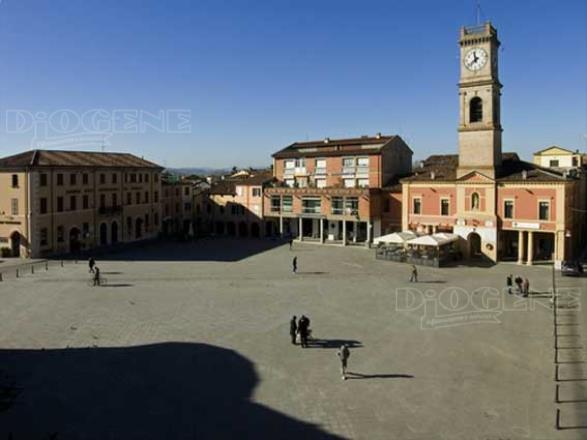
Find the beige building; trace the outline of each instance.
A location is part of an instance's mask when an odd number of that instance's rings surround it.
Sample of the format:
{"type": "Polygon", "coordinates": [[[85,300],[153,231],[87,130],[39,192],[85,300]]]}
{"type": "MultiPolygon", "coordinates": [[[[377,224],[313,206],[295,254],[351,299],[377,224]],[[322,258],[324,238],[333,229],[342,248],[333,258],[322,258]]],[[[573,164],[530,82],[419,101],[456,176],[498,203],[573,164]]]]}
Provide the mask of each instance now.
{"type": "Polygon", "coordinates": [[[0,248],[5,256],[37,257],[78,252],[98,247],[156,237],[160,229],[161,167],[131,154],[87,152],[33,150],[0,159],[0,248]]]}
{"type": "Polygon", "coordinates": [[[217,183],[203,193],[206,199],[199,196],[196,208],[197,216],[197,227],[216,235],[223,235],[256,238],[273,235],[277,232],[271,228],[272,224],[264,222],[263,217],[263,190],[273,179],[272,173],[264,171],[236,178],[228,178],[217,183]]]}
{"type": "Polygon", "coordinates": [[[573,151],[568,149],[557,146],[550,146],[533,154],[533,163],[539,166],[550,168],[571,169],[575,168],[576,169],[581,168],[583,164],[583,157],[584,155],[577,150],[573,151]]]}
{"type": "Polygon", "coordinates": [[[194,219],[194,182],[186,179],[181,179],[175,176],[165,175],[162,179],[162,213],[163,217],[162,226],[162,232],[164,236],[169,236],[173,235],[180,236],[194,235],[193,223],[194,219]]]}

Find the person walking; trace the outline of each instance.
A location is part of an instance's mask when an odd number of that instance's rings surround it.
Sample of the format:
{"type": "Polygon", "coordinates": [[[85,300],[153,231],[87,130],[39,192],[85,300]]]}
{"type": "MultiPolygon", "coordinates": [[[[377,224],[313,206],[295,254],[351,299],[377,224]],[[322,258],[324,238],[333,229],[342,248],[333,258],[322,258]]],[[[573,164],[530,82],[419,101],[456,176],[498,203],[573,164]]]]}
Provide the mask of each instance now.
{"type": "Polygon", "coordinates": [[[94,268],[96,263],[94,258],[92,257],[90,257],[88,261],[89,271],[90,273],[94,273],[94,268]]]}
{"type": "Polygon", "coordinates": [[[309,325],[309,319],[304,316],[306,315],[302,315],[299,320],[298,323],[298,332],[300,336],[300,343],[302,348],[306,348],[307,346],[308,331],[309,325]]]}
{"type": "Polygon", "coordinates": [[[511,274],[506,277],[506,285],[508,290],[508,294],[512,294],[513,276],[512,274],[511,274]]]}
{"type": "Polygon", "coordinates": [[[415,265],[412,265],[412,269],[411,273],[410,282],[418,282],[418,273],[417,269],[415,265]]]}
{"type": "Polygon", "coordinates": [[[519,293],[523,293],[522,283],[523,281],[521,277],[520,276],[516,276],[515,280],[514,278],[515,285],[516,283],[517,290],[519,293]]]}
{"type": "Polygon", "coordinates": [[[528,297],[529,293],[530,285],[528,278],[524,278],[522,290],[523,290],[523,295],[524,297],[528,297]]]}
{"type": "Polygon", "coordinates": [[[296,316],[294,315],[290,321],[290,329],[291,343],[296,346],[296,339],[298,327],[296,320],[296,316]]]}
{"type": "Polygon", "coordinates": [[[99,286],[100,284],[100,270],[96,265],[94,268],[94,272],[93,285],[95,286],[99,286]]]}
{"type": "Polygon", "coordinates": [[[292,267],[294,275],[296,272],[297,274],[297,256],[294,256],[292,263],[292,267]]]}
{"type": "Polygon", "coordinates": [[[291,236],[288,241],[289,243],[289,250],[291,251],[293,247],[293,239],[291,236]]]}
{"type": "Polygon", "coordinates": [[[338,352],[337,351],[337,356],[339,357],[341,364],[341,377],[344,381],[345,380],[347,379],[346,374],[348,359],[350,356],[350,352],[348,347],[346,344],[342,344],[338,352]]]}

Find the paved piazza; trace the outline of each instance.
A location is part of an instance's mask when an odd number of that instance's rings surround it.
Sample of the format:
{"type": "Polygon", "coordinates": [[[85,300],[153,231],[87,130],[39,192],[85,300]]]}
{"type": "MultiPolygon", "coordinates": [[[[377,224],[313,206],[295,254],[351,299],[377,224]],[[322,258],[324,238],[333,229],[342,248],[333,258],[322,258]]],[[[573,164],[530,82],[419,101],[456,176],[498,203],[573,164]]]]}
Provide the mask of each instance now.
{"type": "MultiPolygon", "coordinates": [[[[586,439],[585,429],[555,430],[556,408],[560,408],[563,425],[585,424],[583,402],[555,404],[553,313],[546,293],[551,287],[551,269],[503,264],[490,268],[420,268],[420,284],[408,284],[409,266],[374,260],[374,251],[358,248],[325,247],[311,244],[295,244],[293,252],[275,242],[215,240],[150,246],[97,260],[109,286],[91,288],[85,262],[39,270],[16,279],[8,272],[0,286],[0,439],[166,439],[231,438],[467,439],[586,439]],[[535,294],[530,299],[494,295],[483,287],[502,289],[508,272],[529,277],[535,294]],[[315,339],[311,349],[290,345],[288,322],[292,314],[309,316],[315,339]],[[351,345],[350,380],[341,380],[336,349],[344,340],[351,345]],[[291,258],[297,254],[300,274],[291,274],[291,258]],[[423,289],[406,294],[405,288],[423,289]],[[460,309],[466,298],[472,303],[460,309]]],[[[560,375],[574,380],[586,372],[579,360],[585,354],[571,348],[582,344],[586,324],[583,306],[576,321],[559,326],[561,337],[576,338],[567,351],[559,351],[560,375]]],[[[587,400],[583,381],[561,382],[560,400],[587,400]]],[[[561,287],[585,288],[587,279],[557,279],[561,287]]],[[[572,309],[564,311],[558,321],[571,320],[572,309]]]]}

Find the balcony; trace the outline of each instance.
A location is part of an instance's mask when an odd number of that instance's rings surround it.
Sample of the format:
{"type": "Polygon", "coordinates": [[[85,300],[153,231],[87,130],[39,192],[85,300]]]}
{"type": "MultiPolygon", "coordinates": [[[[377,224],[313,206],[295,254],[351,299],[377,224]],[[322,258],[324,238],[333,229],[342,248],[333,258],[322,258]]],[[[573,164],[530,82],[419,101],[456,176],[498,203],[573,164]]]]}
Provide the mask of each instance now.
{"type": "Polygon", "coordinates": [[[315,168],[314,174],[317,175],[326,175],[327,173],[325,166],[324,168],[315,168]]]}
{"type": "Polygon", "coordinates": [[[305,214],[321,214],[321,206],[303,206],[302,209],[302,213],[305,214]]]}

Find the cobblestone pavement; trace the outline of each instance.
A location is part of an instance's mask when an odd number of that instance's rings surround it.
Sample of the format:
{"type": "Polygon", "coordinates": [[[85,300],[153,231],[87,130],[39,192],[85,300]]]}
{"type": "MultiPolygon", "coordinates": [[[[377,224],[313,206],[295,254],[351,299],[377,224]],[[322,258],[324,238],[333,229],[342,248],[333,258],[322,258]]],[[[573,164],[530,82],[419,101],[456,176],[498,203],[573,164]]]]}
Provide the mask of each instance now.
{"type": "MultiPolygon", "coordinates": [[[[54,432],[58,438],[342,438],[365,439],[587,439],[586,429],[555,430],[553,313],[549,303],[552,271],[547,267],[522,267],[508,263],[489,268],[462,267],[442,269],[420,268],[419,283],[409,284],[409,266],[374,260],[374,251],[296,243],[292,252],[279,244],[217,239],[136,249],[97,263],[108,282],[105,287],[90,288],[86,263],[70,264],[0,282],[0,438],[44,438],[54,432]],[[309,315],[315,341],[309,349],[290,344],[288,321],[292,315],[309,315]],[[533,294],[527,299],[501,292],[507,273],[530,278],[533,294]],[[341,380],[336,352],[342,341],[351,345],[350,379],[341,380]],[[291,273],[291,258],[298,256],[299,274],[291,273]]],[[[587,279],[559,279],[559,287],[578,293],[578,305],[583,299],[587,279]]],[[[567,425],[580,425],[580,410],[563,413],[567,425]]],[[[585,326],[577,326],[581,341],[585,326]]]]}

